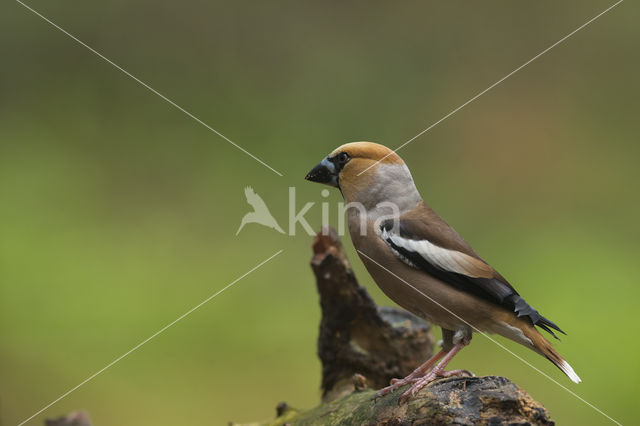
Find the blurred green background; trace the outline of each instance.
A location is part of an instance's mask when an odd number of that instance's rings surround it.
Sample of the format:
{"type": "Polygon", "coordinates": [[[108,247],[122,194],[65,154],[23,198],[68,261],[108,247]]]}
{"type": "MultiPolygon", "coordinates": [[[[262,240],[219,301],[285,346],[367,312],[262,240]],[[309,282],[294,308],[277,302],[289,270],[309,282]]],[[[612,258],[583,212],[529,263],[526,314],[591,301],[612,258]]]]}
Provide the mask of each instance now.
{"type": "MultiPolygon", "coordinates": [[[[97,425],[201,425],[272,418],[278,401],[309,408],[319,402],[320,365],[314,352],[320,312],[309,263],[311,238],[299,226],[294,237],[252,224],[235,236],[241,218],[249,210],[242,188],[251,184],[285,228],[289,185],[297,188],[297,203],[317,202],[306,217],[316,230],[320,226],[321,187],[302,180],[306,172],[338,144],[369,139],[395,148],[613,3],[601,1],[573,2],[285,2],[135,1],[89,2],[32,0],[28,4],[283,173],[280,178],[13,1],[0,6],[0,416],[2,426],[17,424],[278,250],[284,253],[37,417],[30,424],[84,407],[97,425]]],[[[634,424],[638,417],[639,252],[638,88],[638,5],[627,1],[401,150],[425,199],[541,311],[569,333],[556,346],[585,381],[575,386],[544,358],[500,338],[511,349],[620,422],[634,424]]],[[[609,420],[479,335],[451,365],[477,373],[506,375],[542,402],[560,424],[608,424],[609,420]]],[[[390,304],[367,275],[347,238],[346,243],[358,277],[380,304],[390,304]]],[[[338,191],[331,191],[332,223],[337,224],[338,191]]]]}

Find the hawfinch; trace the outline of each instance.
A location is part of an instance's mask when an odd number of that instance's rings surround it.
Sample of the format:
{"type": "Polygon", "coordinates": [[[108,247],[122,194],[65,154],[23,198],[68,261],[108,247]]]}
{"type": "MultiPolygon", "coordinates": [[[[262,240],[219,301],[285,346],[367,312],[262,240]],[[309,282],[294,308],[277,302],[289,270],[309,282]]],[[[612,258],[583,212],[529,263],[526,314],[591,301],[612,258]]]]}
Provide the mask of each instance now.
{"type": "Polygon", "coordinates": [[[470,343],[472,332],[496,333],[523,345],[547,358],[577,384],[581,379],[536,328],[544,330],[555,337],[554,330],[565,334],[557,325],[541,315],[525,301],[508,281],[480,257],[460,235],[423,201],[403,160],[393,151],[382,145],[366,142],[347,143],[333,151],[307,174],[305,179],[339,188],[346,202],[349,232],[354,245],[368,271],[385,294],[400,306],[416,315],[442,327],[442,350],[405,378],[392,380],[391,385],[381,390],[380,395],[408,384],[413,384],[401,397],[404,401],[436,378],[470,374],[464,370],[443,371],[445,367],[462,348],[470,343]]]}

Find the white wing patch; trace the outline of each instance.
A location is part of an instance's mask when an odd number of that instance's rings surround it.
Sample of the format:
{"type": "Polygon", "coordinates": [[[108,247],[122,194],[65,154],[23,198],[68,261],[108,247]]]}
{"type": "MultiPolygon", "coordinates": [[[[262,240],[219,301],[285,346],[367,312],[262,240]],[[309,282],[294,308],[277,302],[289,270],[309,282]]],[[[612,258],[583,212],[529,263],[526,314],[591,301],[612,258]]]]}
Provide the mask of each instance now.
{"type": "MultiPolygon", "coordinates": [[[[442,248],[426,240],[413,240],[404,238],[392,233],[388,233],[386,229],[383,228],[380,235],[385,241],[389,240],[396,246],[418,254],[431,264],[447,271],[462,274],[474,278],[485,277],[489,267],[483,268],[477,259],[458,251],[442,248]]],[[[398,253],[394,249],[394,254],[398,253]]]]}

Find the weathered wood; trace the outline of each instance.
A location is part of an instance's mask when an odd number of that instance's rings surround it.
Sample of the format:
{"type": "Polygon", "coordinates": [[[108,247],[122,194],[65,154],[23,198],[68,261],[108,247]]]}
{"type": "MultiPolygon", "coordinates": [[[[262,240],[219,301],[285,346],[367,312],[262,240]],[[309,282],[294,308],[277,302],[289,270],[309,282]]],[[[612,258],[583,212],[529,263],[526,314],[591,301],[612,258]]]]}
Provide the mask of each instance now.
{"type": "Polygon", "coordinates": [[[544,407],[521,389],[504,377],[487,376],[443,379],[428,386],[422,390],[406,404],[397,404],[402,391],[398,391],[376,400],[374,390],[357,391],[336,401],[325,403],[311,410],[302,412],[289,408],[273,421],[262,424],[273,426],[286,425],[317,426],[336,425],[392,425],[396,426],[413,425],[535,425],[554,425],[544,407]]]}
{"type": "Polygon", "coordinates": [[[429,325],[421,319],[401,309],[376,306],[364,287],[359,285],[344,252],[341,242],[333,229],[326,228],[315,237],[313,245],[314,254],[311,263],[316,279],[322,313],[318,343],[318,355],[322,362],[322,379],[323,401],[327,402],[352,392],[356,386],[353,378],[357,373],[365,378],[369,387],[379,388],[387,385],[392,378],[406,376],[432,355],[434,343],[429,325]]]}

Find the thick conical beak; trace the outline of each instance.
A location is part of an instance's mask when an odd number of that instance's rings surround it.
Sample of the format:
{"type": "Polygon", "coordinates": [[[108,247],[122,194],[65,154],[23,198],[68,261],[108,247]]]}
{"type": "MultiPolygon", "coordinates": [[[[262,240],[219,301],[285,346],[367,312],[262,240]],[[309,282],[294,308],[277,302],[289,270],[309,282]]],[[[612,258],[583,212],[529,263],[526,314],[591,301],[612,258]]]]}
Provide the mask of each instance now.
{"type": "Polygon", "coordinates": [[[338,177],[335,165],[326,158],[317,165],[306,175],[305,179],[310,181],[325,184],[331,186],[338,187],[338,177]]]}

